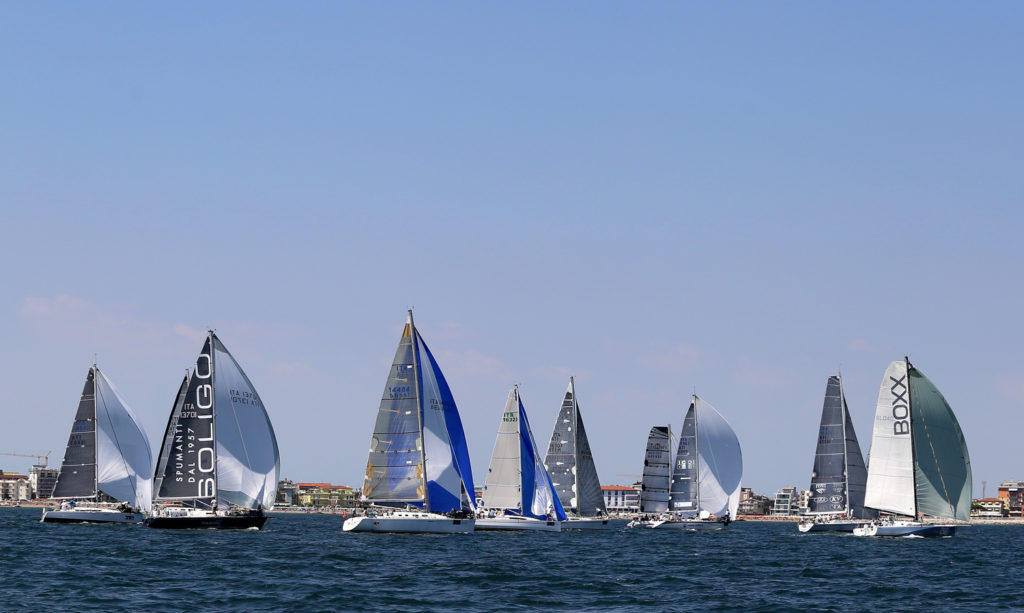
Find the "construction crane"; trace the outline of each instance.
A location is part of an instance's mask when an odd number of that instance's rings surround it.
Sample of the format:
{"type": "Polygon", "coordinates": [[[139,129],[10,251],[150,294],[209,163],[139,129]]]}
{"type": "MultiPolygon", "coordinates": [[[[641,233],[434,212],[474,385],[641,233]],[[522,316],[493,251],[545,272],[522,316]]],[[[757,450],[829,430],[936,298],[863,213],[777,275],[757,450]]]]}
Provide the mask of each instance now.
{"type": "Polygon", "coordinates": [[[52,450],[43,455],[29,454],[18,453],[12,452],[0,452],[0,456],[1,455],[24,457],[29,457],[36,458],[42,466],[47,466],[49,456],[52,452],[52,450]]]}

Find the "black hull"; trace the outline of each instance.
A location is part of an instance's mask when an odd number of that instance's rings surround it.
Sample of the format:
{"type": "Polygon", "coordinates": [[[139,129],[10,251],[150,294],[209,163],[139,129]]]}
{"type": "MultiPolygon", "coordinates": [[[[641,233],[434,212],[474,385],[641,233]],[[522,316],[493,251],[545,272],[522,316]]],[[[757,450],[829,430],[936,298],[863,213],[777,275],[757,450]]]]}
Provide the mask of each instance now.
{"type": "Polygon", "coordinates": [[[167,529],[248,529],[252,528],[261,529],[267,520],[266,515],[238,515],[215,517],[156,517],[147,519],[145,523],[149,527],[167,529]]]}

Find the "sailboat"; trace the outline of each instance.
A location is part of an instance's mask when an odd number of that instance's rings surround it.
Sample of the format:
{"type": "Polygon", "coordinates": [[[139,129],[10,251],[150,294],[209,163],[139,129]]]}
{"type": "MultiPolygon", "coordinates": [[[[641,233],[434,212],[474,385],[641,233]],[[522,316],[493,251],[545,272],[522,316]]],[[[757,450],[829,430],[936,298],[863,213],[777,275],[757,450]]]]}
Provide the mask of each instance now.
{"type": "Polygon", "coordinates": [[[854,535],[861,536],[954,536],[957,526],[969,522],[972,486],[972,474],[966,441],[952,409],[934,384],[906,359],[891,363],[885,373],[878,396],[866,488],[865,505],[882,513],[882,519],[854,529],[854,535]]]}
{"type": "Polygon", "coordinates": [[[152,455],[148,440],[133,412],[110,380],[94,364],[88,372],[52,497],[63,500],[60,509],[44,511],[41,521],[71,523],[141,523],[150,507],[152,492],[152,455]],[[77,504],[81,500],[88,500],[87,504],[77,504]],[[117,502],[121,505],[103,504],[117,502]]]}
{"type": "Polygon", "coordinates": [[[724,528],[735,517],[738,508],[742,468],[742,454],[739,442],[731,426],[712,405],[695,395],[685,416],[670,479],[666,510],[653,519],[630,522],[631,527],[695,530],[724,528]]]}
{"type": "Polygon", "coordinates": [[[343,531],[368,532],[458,533],[473,532],[474,489],[467,444],[458,410],[450,389],[435,359],[415,326],[410,310],[389,374],[378,412],[370,447],[361,500],[375,505],[365,515],[346,519],[343,524],[343,531]]]}
{"type": "Polygon", "coordinates": [[[555,423],[544,464],[560,501],[566,511],[567,519],[562,525],[562,529],[608,529],[609,523],[605,502],[574,388],[574,377],[571,378],[555,423]]]}
{"type": "Polygon", "coordinates": [[[176,395],[163,440],[154,478],[155,508],[145,522],[152,528],[262,528],[267,518],[264,512],[273,508],[280,471],[280,458],[274,430],[263,402],[245,373],[212,329],[208,334],[191,374],[185,376],[176,395]]]}
{"type": "Polygon", "coordinates": [[[561,521],[566,520],[566,514],[556,491],[539,455],[517,385],[509,393],[502,415],[482,496],[480,515],[476,522],[476,530],[528,530],[561,531],[561,521]]]}
{"type": "Polygon", "coordinates": [[[811,496],[808,502],[810,517],[804,519],[798,525],[799,532],[831,531],[850,532],[875,516],[874,511],[864,509],[864,500],[867,471],[843,392],[841,376],[829,376],[823,404],[810,487],[811,496]]]}

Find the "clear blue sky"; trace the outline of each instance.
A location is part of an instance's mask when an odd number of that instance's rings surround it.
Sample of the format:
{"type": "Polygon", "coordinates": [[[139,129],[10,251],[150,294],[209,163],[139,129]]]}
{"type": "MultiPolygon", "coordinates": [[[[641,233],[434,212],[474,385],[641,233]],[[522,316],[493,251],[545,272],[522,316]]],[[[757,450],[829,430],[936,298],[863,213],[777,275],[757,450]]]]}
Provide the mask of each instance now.
{"type": "MultiPolygon", "coordinates": [[[[906,354],[938,385],[957,412],[970,446],[976,486],[1024,476],[1018,441],[1024,426],[1024,357],[1021,350],[1024,97],[1020,3],[904,3],[426,3],[180,4],[0,4],[0,204],[2,283],[0,287],[0,451],[46,452],[59,461],[92,355],[139,414],[156,448],[182,374],[194,362],[204,329],[213,326],[246,370],[269,408],[277,432],[285,477],[360,485],[377,407],[408,306],[451,384],[467,430],[475,475],[482,483],[508,388],[518,382],[538,440],[547,440],[569,375],[573,373],[603,483],[628,483],[641,468],[645,433],[656,422],[678,426],[694,389],[732,421],[745,451],[745,484],[763,492],[808,483],[826,378],[842,366],[848,399],[865,452],[879,383],[887,363],[906,354]]],[[[29,462],[0,455],[0,468],[25,470],[29,462]]]]}

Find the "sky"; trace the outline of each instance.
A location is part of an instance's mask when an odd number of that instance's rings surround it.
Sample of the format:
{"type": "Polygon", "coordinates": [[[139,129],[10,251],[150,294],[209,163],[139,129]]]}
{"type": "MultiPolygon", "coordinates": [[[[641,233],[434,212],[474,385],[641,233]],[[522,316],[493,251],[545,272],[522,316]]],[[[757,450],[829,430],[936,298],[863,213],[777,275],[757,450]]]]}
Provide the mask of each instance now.
{"type": "MultiPolygon", "coordinates": [[[[183,373],[194,364],[206,330],[213,327],[253,382],[274,421],[284,478],[361,486],[378,404],[409,307],[453,390],[467,434],[475,479],[482,484],[508,390],[518,383],[538,441],[547,440],[571,374],[603,484],[628,484],[641,472],[646,434],[655,423],[679,427],[694,390],[732,422],[744,450],[744,485],[767,494],[789,484],[807,488],[827,377],[842,371],[846,396],[866,454],[881,377],[890,362],[906,356],[937,385],[956,412],[970,448],[976,497],[1024,474],[1017,442],[1024,427],[1024,357],[1021,350],[1024,93],[1020,3],[641,3],[309,2],[294,6],[254,2],[147,4],[121,2],[0,4],[0,214],[0,385],[0,452],[46,454],[59,463],[88,368],[96,360],[138,415],[156,452],[183,373]]],[[[32,459],[0,455],[3,470],[27,470],[32,459]]]]}

